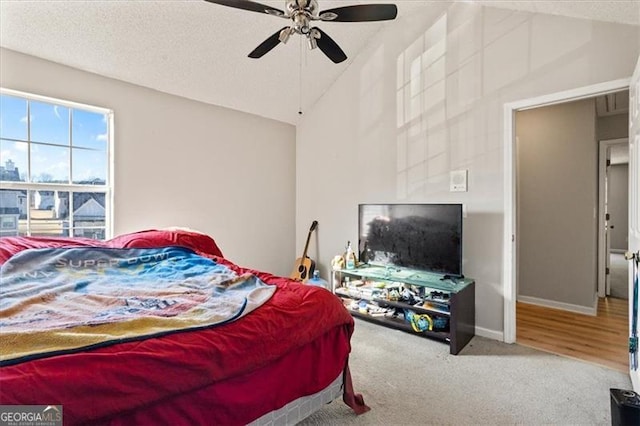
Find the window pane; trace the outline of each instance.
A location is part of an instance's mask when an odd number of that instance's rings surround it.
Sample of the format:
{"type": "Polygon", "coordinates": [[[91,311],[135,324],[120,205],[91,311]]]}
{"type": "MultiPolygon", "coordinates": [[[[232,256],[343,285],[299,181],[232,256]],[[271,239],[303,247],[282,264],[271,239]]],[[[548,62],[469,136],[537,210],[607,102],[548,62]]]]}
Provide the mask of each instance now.
{"type": "Polygon", "coordinates": [[[61,191],[30,191],[30,216],[31,220],[30,227],[31,235],[36,236],[68,236],[69,198],[69,192],[61,191]]]}
{"type": "Polygon", "coordinates": [[[0,95],[0,138],[27,140],[27,100],[13,97],[4,95],[0,95]]]}
{"type": "Polygon", "coordinates": [[[72,148],[72,179],[73,183],[82,184],[88,184],[103,185],[106,183],[107,163],[107,158],[104,152],[82,149],[72,148]]]}
{"type": "Polygon", "coordinates": [[[97,239],[105,239],[105,220],[106,216],[105,203],[105,193],[73,193],[73,235],[76,236],[97,239]]]}
{"type": "Polygon", "coordinates": [[[27,196],[26,191],[20,190],[10,190],[2,189],[0,192],[0,236],[15,236],[19,235],[19,220],[22,218],[26,218],[26,200],[27,196]]]}
{"type": "Polygon", "coordinates": [[[0,235],[43,236],[79,236],[104,240],[109,235],[106,218],[113,212],[106,210],[106,199],[112,189],[109,182],[109,159],[110,111],[105,113],[87,110],[80,106],[64,106],[56,101],[38,101],[28,96],[0,94],[0,235]],[[73,192],[74,188],[69,185],[81,185],[95,193],[73,192]],[[25,189],[8,188],[9,183],[20,181],[25,189]]]}
{"type": "Polygon", "coordinates": [[[34,141],[67,145],[69,144],[69,108],[51,104],[31,101],[30,107],[31,121],[31,140],[34,141]]]}
{"type": "Polygon", "coordinates": [[[28,144],[25,142],[16,142],[0,139],[0,180],[11,181],[27,181],[27,156],[28,144]]]}
{"type": "Polygon", "coordinates": [[[38,182],[69,183],[69,148],[63,147],[50,146],[32,143],[31,146],[31,182],[38,182]]]}
{"type": "Polygon", "coordinates": [[[105,152],[107,145],[107,115],[93,112],[73,109],[72,112],[72,145],[74,146],[91,148],[105,152]]]}

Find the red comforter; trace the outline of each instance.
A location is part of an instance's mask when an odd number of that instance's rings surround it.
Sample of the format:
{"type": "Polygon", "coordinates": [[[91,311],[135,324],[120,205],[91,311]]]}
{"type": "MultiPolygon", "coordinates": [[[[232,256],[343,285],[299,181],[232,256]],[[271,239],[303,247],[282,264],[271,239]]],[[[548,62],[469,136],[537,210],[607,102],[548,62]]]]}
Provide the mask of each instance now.
{"type": "MultiPolygon", "coordinates": [[[[325,387],[344,370],[348,377],[347,360],[350,349],[349,340],[354,327],[353,319],[335,296],[321,288],[303,285],[266,273],[239,267],[220,257],[222,253],[211,238],[200,234],[169,231],[148,231],[121,237],[102,243],[109,247],[154,247],[172,245],[186,246],[227,265],[239,273],[252,272],[268,283],[279,287],[267,303],[241,320],[200,331],[183,332],[163,337],[118,344],[89,351],[50,357],[0,368],[0,404],[63,404],[65,424],[90,423],[107,423],[120,416],[138,412],[146,407],[161,404],[219,383],[230,383],[237,377],[251,378],[252,372],[264,372],[266,367],[284,359],[299,348],[311,348],[315,341],[331,335],[336,357],[329,357],[318,366],[318,380],[308,385],[303,394],[312,394],[325,387]]],[[[96,245],[94,240],[3,238],[0,245],[0,264],[20,250],[32,247],[50,247],[96,245]]],[[[208,420],[220,423],[244,424],[273,409],[266,404],[208,420]]],[[[344,399],[357,413],[367,410],[358,395],[351,394],[344,399]]],[[[257,389],[267,389],[270,383],[255,383],[257,389]]],[[[261,380],[269,380],[269,374],[260,374],[261,380]]],[[[292,392],[284,398],[298,397],[292,392]]],[[[226,387],[227,391],[233,392],[233,387],[226,387]]]]}

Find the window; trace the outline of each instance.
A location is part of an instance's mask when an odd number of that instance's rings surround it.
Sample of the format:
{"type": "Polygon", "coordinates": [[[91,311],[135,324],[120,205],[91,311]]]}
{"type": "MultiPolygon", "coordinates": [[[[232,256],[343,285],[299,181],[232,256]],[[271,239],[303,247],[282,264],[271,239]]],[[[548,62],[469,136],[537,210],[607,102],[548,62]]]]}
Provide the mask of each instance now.
{"type": "Polygon", "coordinates": [[[113,207],[113,195],[111,173],[111,141],[113,117],[111,110],[33,95],[6,89],[0,89],[0,236],[67,236],[105,239],[112,236],[111,227],[113,207]]]}
{"type": "Polygon", "coordinates": [[[17,228],[17,219],[16,217],[6,216],[3,215],[0,219],[0,229],[4,230],[7,229],[13,229],[17,228]]]}

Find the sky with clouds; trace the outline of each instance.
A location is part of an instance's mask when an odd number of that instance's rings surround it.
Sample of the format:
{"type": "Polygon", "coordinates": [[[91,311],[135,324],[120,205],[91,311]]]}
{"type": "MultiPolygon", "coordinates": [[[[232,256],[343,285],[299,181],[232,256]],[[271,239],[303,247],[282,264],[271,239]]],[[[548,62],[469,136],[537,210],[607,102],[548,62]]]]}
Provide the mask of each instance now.
{"type": "Polygon", "coordinates": [[[0,164],[4,167],[9,159],[18,167],[22,179],[27,180],[29,153],[31,157],[31,181],[52,181],[66,183],[94,179],[106,180],[107,168],[107,116],[104,114],[36,101],[31,101],[2,94],[0,98],[0,164]]]}

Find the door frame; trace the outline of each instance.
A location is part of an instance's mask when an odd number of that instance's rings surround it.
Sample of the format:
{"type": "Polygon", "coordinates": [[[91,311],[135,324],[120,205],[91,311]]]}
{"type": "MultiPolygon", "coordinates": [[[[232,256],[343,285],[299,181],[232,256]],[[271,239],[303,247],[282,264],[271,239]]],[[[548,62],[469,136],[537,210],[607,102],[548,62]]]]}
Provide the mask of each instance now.
{"type": "Polygon", "coordinates": [[[507,343],[515,343],[516,339],[517,258],[516,229],[516,220],[517,214],[516,207],[516,155],[515,118],[516,112],[524,110],[589,98],[612,92],[629,89],[630,78],[616,80],[583,87],[508,103],[504,105],[503,114],[504,132],[503,136],[504,150],[504,216],[503,239],[503,285],[504,307],[504,325],[503,340],[507,343]]]}
{"type": "Polygon", "coordinates": [[[616,145],[624,145],[628,146],[628,138],[620,138],[616,139],[599,140],[598,163],[598,282],[597,289],[598,297],[602,298],[606,296],[606,279],[605,275],[607,250],[605,236],[605,182],[607,151],[612,147],[616,145]]]}

